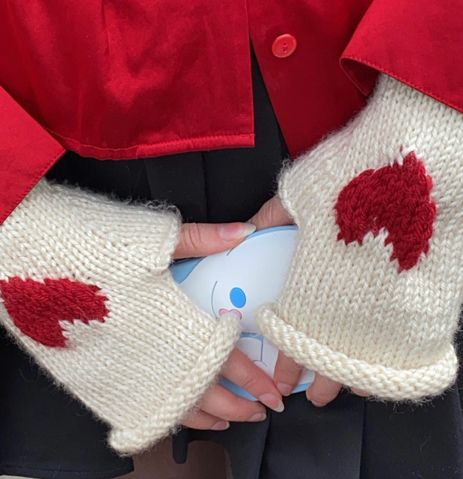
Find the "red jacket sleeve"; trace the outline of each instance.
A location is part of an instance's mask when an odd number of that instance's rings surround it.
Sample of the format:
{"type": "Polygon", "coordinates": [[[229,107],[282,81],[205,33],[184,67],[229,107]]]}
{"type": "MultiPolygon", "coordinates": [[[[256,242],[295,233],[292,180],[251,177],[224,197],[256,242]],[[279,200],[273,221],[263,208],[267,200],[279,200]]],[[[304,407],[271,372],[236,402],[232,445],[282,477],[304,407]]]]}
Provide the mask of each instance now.
{"type": "Polygon", "coordinates": [[[387,74],[451,107],[463,112],[463,64],[460,60],[463,47],[463,31],[461,17],[461,2],[453,0],[426,1],[406,0],[374,0],[367,11],[342,55],[341,64],[345,71],[357,85],[363,93],[370,94],[375,84],[378,71],[387,74]]]}
{"type": "Polygon", "coordinates": [[[22,109],[6,91],[0,87],[0,224],[2,224],[9,215],[42,177],[64,152],[63,148],[53,137],[22,109]]]}

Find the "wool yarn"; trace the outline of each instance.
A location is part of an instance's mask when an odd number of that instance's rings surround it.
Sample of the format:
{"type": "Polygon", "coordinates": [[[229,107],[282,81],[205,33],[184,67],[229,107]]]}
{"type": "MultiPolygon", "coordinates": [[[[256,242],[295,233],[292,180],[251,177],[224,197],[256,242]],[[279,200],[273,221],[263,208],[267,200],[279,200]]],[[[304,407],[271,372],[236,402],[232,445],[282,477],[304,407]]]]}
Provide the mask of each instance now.
{"type": "Polygon", "coordinates": [[[132,454],[142,451],[172,431],[195,405],[217,375],[239,336],[239,323],[231,314],[219,321],[201,311],[178,288],[168,270],[179,232],[179,218],[172,210],[126,204],[70,187],[54,185],[42,180],[24,200],[0,228],[0,322],[27,352],[62,386],[81,401],[111,428],[109,443],[120,454],[132,454]]]}
{"type": "Polygon", "coordinates": [[[334,133],[283,171],[279,181],[279,194],[284,205],[300,228],[300,239],[282,295],[276,303],[266,305],[258,311],[258,322],[266,337],[300,364],[347,386],[359,388],[376,397],[391,400],[418,400],[441,393],[455,380],[457,360],[453,343],[463,296],[463,117],[460,113],[383,74],[366,108],[340,131],[334,133]]]}

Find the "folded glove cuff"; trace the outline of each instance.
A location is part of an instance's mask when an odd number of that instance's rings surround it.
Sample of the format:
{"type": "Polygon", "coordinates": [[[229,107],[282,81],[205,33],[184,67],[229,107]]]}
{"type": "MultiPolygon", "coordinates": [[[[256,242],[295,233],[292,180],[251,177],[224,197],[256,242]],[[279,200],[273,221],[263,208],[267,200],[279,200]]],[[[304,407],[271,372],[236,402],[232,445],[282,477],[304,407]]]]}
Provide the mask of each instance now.
{"type": "Polygon", "coordinates": [[[383,399],[396,401],[411,400],[418,400],[424,397],[438,395],[450,386],[455,380],[458,367],[458,362],[454,347],[449,345],[444,355],[434,363],[416,368],[404,369],[388,367],[378,364],[372,364],[365,361],[349,357],[343,353],[336,351],[301,332],[280,318],[271,307],[263,307],[260,312],[258,319],[259,326],[263,334],[285,354],[293,359],[299,364],[341,384],[363,390],[369,394],[383,399]]]}
{"type": "Polygon", "coordinates": [[[173,428],[179,424],[187,413],[191,411],[217,376],[239,337],[240,331],[240,324],[232,317],[224,317],[217,321],[217,325],[206,346],[191,369],[172,392],[171,399],[163,404],[152,414],[140,423],[128,428],[113,428],[109,437],[109,444],[122,455],[132,455],[146,449],[171,433],[173,428]]]}

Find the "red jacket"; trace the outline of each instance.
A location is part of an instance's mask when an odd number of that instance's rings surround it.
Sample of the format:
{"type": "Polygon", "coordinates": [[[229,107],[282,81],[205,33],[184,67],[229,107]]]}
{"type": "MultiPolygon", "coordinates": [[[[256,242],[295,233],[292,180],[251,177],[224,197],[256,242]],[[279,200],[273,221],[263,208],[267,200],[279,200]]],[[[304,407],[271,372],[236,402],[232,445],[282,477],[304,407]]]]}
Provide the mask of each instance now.
{"type": "Polygon", "coordinates": [[[364,98],[373,88],[378,71],[386,73],[463,112],[463,64],[460,60],[463,47],[462,0],[220,0],[172,0],[166,3],[147,0],[122,0],[112,3],[93,0],[30,0],[26,2],[0,2],[0,224],[66,149],[100,159],[122,159],[218,148],[253,146],[254,136],[250,52],[251,41],[285,139],[293,157],[310,147],[324,135],[346,122],[363,104],[364,98]]]}

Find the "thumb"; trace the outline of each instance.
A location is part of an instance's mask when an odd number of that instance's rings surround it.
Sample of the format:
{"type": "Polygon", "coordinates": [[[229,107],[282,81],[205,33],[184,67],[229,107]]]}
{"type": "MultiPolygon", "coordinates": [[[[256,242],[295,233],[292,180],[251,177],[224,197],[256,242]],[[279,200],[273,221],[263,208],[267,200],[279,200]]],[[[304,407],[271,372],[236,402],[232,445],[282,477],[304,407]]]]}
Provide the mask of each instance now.
{"type": "Polygon", "coordinates": [[[174,259],[188,258],[206,256],[216,253],[228,250],[236,246],[246,237],[256,230],[255,225],[247,223],[236,222],[226,224],[192,223],[186,223],[181,226],[180,236],[178,244],[173,256],[174,259]]]}
{"type": "Polygon", "coordinates": [[[247,221],[255,225],[258,230],[274,226],[279,226],[291,224],[295,222],[284,207],[279,196],[277,195],[268,200],[254,216],[247,221]]]}

